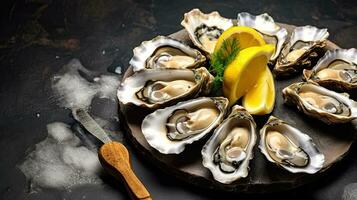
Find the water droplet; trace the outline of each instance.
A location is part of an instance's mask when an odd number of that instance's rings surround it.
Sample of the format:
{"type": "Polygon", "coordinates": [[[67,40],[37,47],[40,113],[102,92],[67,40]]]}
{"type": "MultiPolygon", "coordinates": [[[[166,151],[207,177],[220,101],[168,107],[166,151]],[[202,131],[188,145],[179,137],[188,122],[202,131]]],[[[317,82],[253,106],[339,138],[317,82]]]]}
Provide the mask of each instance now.
{"type": "Polygon", "coordinates": [[[122,74],[122,70],[121,66],[119,66],[115,68],[115,73],[120,74],[118,75],[122,74]]]}

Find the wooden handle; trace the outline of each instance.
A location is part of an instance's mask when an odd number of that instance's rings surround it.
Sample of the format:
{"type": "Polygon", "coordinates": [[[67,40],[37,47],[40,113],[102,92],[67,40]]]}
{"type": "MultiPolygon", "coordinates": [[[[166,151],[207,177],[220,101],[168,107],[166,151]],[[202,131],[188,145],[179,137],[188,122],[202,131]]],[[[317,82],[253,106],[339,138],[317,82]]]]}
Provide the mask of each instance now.
{"type": "Polygon", "coordinates": [[[103,167],[107,170],[115,177],[124,181],[133,199],[147,200],[151,200],[150,194],[145,187],[137,177],[133,171],[131,167],[129,155],[128,151],[125,146],[118,142],[110,142],[105,144],[100,148],[98,153],[100,161],[103,167]]]}

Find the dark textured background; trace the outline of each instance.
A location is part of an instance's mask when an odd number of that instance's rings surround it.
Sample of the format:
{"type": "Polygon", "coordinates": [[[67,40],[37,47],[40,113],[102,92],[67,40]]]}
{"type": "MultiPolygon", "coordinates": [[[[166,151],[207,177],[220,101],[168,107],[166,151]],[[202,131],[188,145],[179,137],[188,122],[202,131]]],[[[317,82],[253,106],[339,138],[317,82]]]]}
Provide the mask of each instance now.
{"type": "MultiPolygon", "coordinates": [[[[181,22],[183,14],[193,8],[197,7],[206,12],[217,10],[225,17],[234,18],[238,12],[246,11],[255,14],[266,12],[272,15],[276,21],[298,25],[308,24],[328,28],[330,33],[330,39],[344,48],[357,47],[357,1],[329,1],[325,0],[315,1],[308,0],[300,1],[271,1],[265,0],[233,1],[159,1],[137,0],[15,0],[13,1],[1,1],[0,24],[0,142],[0,199],[127,199],[123,186],[109,178],[105,187],[91,186],[81,187],[68,192],[47,189],[33,194],[27,194],[25,177],[15,165],[24,159],[26,150],[46,137],[46,124],[55,121],[72,122],[69,111],[58,107],[51,91],[50,78],[65,64],[72,58],[79,58],[84,66],[92,70],[104,72],[116,66],[126,66],[132,55],[132,49],[142,41],[150,39],[159,34],[166,35],[181,29],[181,22]],[[36,113],[40,113],[40,118],[36,117],[36,113]]],[[[296,190],[266,195],[242,195],[203,190],[187,185],[159,171],[137,154],[127,142],[127,145],[133,158],[133,166],[138,175],[147,186],[154,199],[221,199],[226,196],[230,199],[264,199],[270,196],[285,199],[299,199],[314,198],[323,200],[328,199],[340,199],[346,185],[357,181],[357,149],[353,148],[345,159],[330,170],[318,181],[296,190]]]]}

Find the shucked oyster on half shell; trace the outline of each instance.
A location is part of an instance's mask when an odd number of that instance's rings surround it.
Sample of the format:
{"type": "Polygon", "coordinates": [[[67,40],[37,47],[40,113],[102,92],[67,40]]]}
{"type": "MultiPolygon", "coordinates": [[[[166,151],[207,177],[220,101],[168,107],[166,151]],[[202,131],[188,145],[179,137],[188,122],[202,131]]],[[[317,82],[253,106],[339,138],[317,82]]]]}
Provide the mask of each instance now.
{"type": "Polygon", "coordinates": [[[149,108],[156,108],[174,104],[177,101],[195,97],[201,94],[203,95],[209,93],[213,79],[213,77],[204,66],[193,70],[187,69],[161,69],[145,70],[134,73],[133,75],[125,79],[119,86],[117,94],[119,101],[124,104],[132,104],[149,108]]]}
{"type": "Polygon", "coordinates": [[[263,37],[266,42],[266,43],[275,45],[275,51],[274,53],[270,59],[270,63],[273,64],[279,55],[283,47],[284,43],[286,40],[288,33],[286,29],[281,27],[274,22],[273,18],[266,13],[259,15],[255,16],[250,14],[246,12],[241,12],[243,13],[239,13],[237,18],[239,27],[240,26],[247,26],[253,28],[263,35],[263,37]]]}
{"type": "Polygon", "coordinates": [[[322,169],[325,159],[324,155],[320,153],[315,144],[312,140],[311,137],[283,121],[273,116],[271,116],[268,121],[263,127],[260,131],[260,138],[261,136],[259,147],[261,151],[265,156],[267,160],[278,165],[292,173],[307,173],[312,174],[316,173],[322,169]]]}
{"type": "Polygon", "coordinates": [[[163,36],[158,36],[153,39],[149,41],[142,42],[140,46],[134,48],[133,53],[134,54],[130,62],[134,72],[139,71],[145,69],[168,68],[195,68],[199,67],[203,65],[206,59],[198,50],[192,48],[185,44],[181,43],[181,42],[171,38],[163,36]]]}
{"type": "Polygon", "coordinates": [[[356,102],[349,98],[347,94],[343,93],[343,94],[332,91],[325,88],[312,83],[303,82],[299,83],[295,83],[283,89],[283,97],[285,102],[296,105],[298,109],[308,115],[316,118],[324,122],[329,124],[336,123],[346,123],[351,121],[357,118],[357,102],[356,102]]]}
{"type": "Polygon", "coordinates": [[[227,29],[233,26],[233,20],[221,17],[217,11],[206,14],[202,13],[199,9],[194,9],[189,12],[184,14],[184,18],[181,24],[187,30],[188,34],[194,45],[201,49],[209,55],[213,53],[216,42],[219,36],[227,29]]]}
{"type": "Polygon", "coordinates": [[[289,40],[282,50],[280,55],[277,60],[276,64],[273,70],[277,76],[285,76],[290,75],[296,72],[301,71],[305,68],[313,67],[324,52],[323,48],[326,40],[329,35],[327,29],[319,29],[315,27],[307,25],[309,26],[296,27],[293,31],[289,40]]]}
{"type": "Polygon", "coordinates": [[[141,129],[149,145],[164,154],[178,154],[182,152],[187,144],[190,144],[200,139],[205,136],[217,126],[218,126],[223,119],[228,105],[228,99],[221,97],[203,97],[182,102],[181,102],[176,105],[157,110],[154,112],[146,116],[142,123],[141,129]]]}
{"type": "Polygon", "coordinates": [[[304,79],[311,82],[314,82],[325,87],[341,90],[346,90],[357,89],[357,49],[353,48],[349,49],[337,49],[325,52],[326,53],[311,70],[303,70],[304,79]]]}
{"type": "Polygon", "coordinates": [[[225,184],[231,183],[234,181],[247,176],[249,169],[249,162],[253,157],[253,148],[256,142],[256,125],[252,117],[243,107],[237,105],[232,108],[231,113],[215,130],[211,137],[204,146],[202,150],[203,165],[211,171],[215,180],[225,184]]]}

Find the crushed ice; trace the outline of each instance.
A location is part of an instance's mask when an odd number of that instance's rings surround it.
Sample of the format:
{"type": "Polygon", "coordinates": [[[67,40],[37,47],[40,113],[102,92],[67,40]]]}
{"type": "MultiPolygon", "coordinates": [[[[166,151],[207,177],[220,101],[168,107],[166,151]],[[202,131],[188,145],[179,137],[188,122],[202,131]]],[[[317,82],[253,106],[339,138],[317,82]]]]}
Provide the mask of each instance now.
{"type": "Polygon", "coordinates": [[[356,200],[357,198],[357,183],[353,183],[346,185],[344,188],[343,194],[342,197],[343,200],[356,200]]]}
{"type": "MultiPolygon", "coordinates": [[[[42,188],[70,189],[73,187],[85,184],[98,184],[102,183],[100,176],[102,170],[96,153],[98,145],[96,139],[84,132],[78,124],[71,127],[67,124],[60,122],[55,122],[47,125],[47,130],[48,134],[46,139],[36,144],[34,150],[28,154],[23,162],[19,167],[29,181],[31,191],[36,191],[42,188]]],[[[119,84],[119,75],[105,75],[101,73],[91,71],[82,66],[78,59],[74,59],[62,68],[60,72],[53,77],[52,82],[52,88],[55,95],[55,99],[61,107],[70,109],[77,108],[81,108],[90,110],[93,99],[108,99],[111,101],[98,101],[107,104],[103,107],[118,109],[113,107],[118,105],[116,97],[116,91],[119,84]]],[[[118,113],[106,111],[99,116],[95,114],[100,114],[101,110],[96,110],[100,113],[92,113],[93,117],[103,128],[110,127],[111,123],[118,123],[118,113]]],[[[107,130],[113,139],[120,140],[121,135],[107,130]]],[[[36,114],[37,118],[41,115],[36,114]]]]}
{"type": "Polygon", "coordinates": [[[116,100],[116,90],[119,85],[119,77],[116,75],[102,75],[98,73],[90,71],[82,66],[82,65],[78,59],[73,59],[66,65],[64,67],[60,73],[55,76],[52,81],[52,88],[59,100],[60,106],[68,108],[88,108],[90,105],[94,97],[105,98],[116,100]]]}
{"type": "Polygon", "coordinates": [[[36,145],[34,151],[27,155],[26,159],[19,167],[26,177],[31,183],[31,188],[43,187],[44,188],[55,188],[68,189],[76,185],[91,184],[97,184],[102,182],[99,177],[101,170],[102,170],[95,150],[91,150],[84,146],[83,146],[81,141],[74,133],[67,124],[60,122],[55,122],[47,125],[48,137],[36,145]]]}

